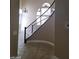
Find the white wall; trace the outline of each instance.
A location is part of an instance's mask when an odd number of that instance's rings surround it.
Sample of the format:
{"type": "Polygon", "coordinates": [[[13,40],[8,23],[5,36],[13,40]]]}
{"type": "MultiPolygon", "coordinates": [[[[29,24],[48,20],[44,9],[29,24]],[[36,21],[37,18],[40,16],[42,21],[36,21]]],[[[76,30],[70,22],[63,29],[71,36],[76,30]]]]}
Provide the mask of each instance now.
{"type": "Polygon", "coordinates": [[[22,1],[21,5],[22,9],[26,8],[28,12],[27,13],[26,19],[27,23],[26,26],[27,26],[36,19],[36,13],[39,7],[40,8],[41,7],[43,3],[47,2],[51,4],[53,1],[54,0],[22,0],[21,3],[22,1]]]}

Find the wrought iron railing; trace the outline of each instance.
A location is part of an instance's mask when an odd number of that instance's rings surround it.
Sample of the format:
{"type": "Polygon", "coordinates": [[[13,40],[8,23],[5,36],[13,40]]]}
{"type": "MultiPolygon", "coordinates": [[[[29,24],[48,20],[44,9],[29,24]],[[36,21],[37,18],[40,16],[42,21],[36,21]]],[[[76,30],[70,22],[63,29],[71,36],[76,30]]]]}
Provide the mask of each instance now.
{"type": "Polygon", "coordinates": [[[29,38],[38,28],[46,22],[51,15],[53,15],[53,14],[55,11],[55,1],[53,1],[53,2],[49,8],[41,15],[34,21],[27,27],[25,27],[24,34],[24,43],[26,43],[27,38],[29,38]],[[52,12],[48,15],[43,19],[42,19],[41,18],[45,16],[45,15],[50,9],[51,11],[52,12]],[[36,20],[40,19],[42,20],[39,21],[36,20]]]}

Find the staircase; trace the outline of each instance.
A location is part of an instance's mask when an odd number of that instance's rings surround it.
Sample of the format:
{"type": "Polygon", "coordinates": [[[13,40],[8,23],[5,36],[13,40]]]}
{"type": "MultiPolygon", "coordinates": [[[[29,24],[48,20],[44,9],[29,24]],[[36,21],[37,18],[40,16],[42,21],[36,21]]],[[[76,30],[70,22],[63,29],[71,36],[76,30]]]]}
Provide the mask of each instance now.
{"type": "Polygon", "coordinates": [[[49,8],[40,16],[33,22],[27,27],[25,27],[25,29],[24,33],[25,31],[24,36],[24,43],[25,43],[27,48],[24,50],[27,50],[23,53],[25,53],[22,57],[22,58],[27,59],[59,59],[54,55],[55,53],[55,35],[54,37],[55,33],[55,1],[53,1],[53,2],[49,8]],[[40,18],[44,16],[42,15],[45,15],[51,8],[51,14],[49,15],[45,18],[38,22],[36,21],[40,18]],[[40,23],[40,25],[37,24],[40,23]]]}
{"type": "MultiPolygon", "coordinates": [[[[24,31],[24,43],[26,43],[28,40],[32,40],[37,38],[32,38],[32,39],[30,39],[32,36],[37,37],[37,35],[41,35],[41,34],[39,34],[41,30],[41,32],[43,32],[41,28],[43,28],[44,27],[45,28],[45,27],[48,28],[46,31],[49,29],[54,30],[54,29],[51,28],[54,28],[55,25],[54,23],[55,23],[55,1],[53,1],[53,3],[51,5],[43,14],[39,16],[39,17],[28,26],[28,27],[25,27],[25,31],[24,31]],[[39,18],[39,19],[42,18],[43,16],[47,16],[43,19],[38,22],[37,22],[39,18]],[[51,13],[49,15],[46,15],[47,12],[49,12],[49,10],[51,10],[51,13]],[[53,24],[50,24],[50,23],[53,23],[53,24]],[[48,27],[46,27],[48,25],[48,27]],[[37,32],[39,32],[38,34],[37,32]],[[38,25],[38,24],[40,24],[38,25]],[[53,27],[52,27],[53,26],[53,27]],[[36,34],[36,35],[35,35],[36,34]],[[34,35],[35,35],[35,36],[34,35]]],[[[47,35],[49,35],[50,34],[50,30],[49,33],[47,35]]]]}

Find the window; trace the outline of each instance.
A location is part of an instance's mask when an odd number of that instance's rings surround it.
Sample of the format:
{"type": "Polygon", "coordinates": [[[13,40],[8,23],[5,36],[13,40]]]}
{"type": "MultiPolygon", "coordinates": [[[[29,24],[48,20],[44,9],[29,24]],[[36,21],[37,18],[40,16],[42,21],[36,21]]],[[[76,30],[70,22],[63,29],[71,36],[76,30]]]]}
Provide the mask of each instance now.
{"type": "MultiPolygon", "coordinates": [[[[47,19],[50,14],[51,16],[51,7],[44,15],[37,20],[37,25],[42,25],[47,19]]],[[[48,3],[44,3],[42,6],[42,8],[39,8],[37,12],[36,17],[37,18],[45,12],[50,6],[50,4],[48,3]]]]}

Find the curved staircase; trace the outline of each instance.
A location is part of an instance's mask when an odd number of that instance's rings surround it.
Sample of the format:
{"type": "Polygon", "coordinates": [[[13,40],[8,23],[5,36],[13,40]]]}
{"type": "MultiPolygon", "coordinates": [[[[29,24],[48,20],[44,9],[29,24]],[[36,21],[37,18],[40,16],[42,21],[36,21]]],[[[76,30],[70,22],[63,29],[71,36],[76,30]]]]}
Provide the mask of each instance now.
{"type": "MultiPolygon", "coordinates": [[[[55,51],[54,48],[55,50],[55,36],[54,38],[55,30],[55,1],[53,1],[53,2],[49,8],[39,17],[27,27],[25,27],[25,29],[24,42],[26,47],[23,56],[22,54],[22,59],[59,59],[54,55],[55,51]],[[36,21],[46,13],[50,8],[52,11],[50,15],[46,18],[44,20],[46,21],[44,23],[39,26],[38,27],[36,21]],[[37,27],[34,27],[35,26],[37,27]]],[[[41,23],[43,21],[42,19],[41,23]]]]}

